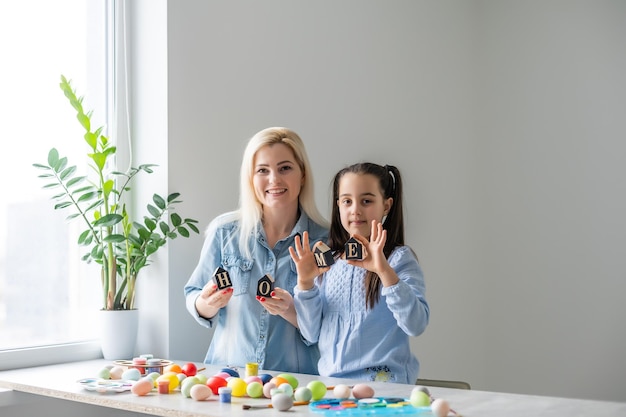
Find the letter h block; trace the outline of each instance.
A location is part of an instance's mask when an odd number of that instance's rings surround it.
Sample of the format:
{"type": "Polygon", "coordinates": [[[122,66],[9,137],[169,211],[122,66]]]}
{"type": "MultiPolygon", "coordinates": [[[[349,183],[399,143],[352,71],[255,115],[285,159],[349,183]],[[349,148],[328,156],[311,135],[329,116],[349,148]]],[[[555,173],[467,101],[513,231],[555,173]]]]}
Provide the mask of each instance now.
{"type": "Polygon", "coordinates": [[[213,279],[217,286],[219,290],[222,290],[233,286],[233,285],[228,272],[219,266],[215,271],[213,275],[213,279]]]}

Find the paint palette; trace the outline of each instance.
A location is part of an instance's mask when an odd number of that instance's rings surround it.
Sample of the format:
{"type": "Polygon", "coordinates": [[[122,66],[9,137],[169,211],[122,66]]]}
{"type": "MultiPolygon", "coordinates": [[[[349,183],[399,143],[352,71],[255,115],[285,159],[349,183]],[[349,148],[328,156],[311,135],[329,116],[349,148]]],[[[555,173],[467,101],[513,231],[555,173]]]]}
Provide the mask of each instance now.
{"type": "Polygon", "coordinates": [[[84,389],[101,393],[117,393],[121,392],[130,391],[133,381],[117,380],[107,380],[96,378],[85,378],[77,381],[84,389]]]}
{"type": "Polygon", "coordinates": [[[378,398],[352,399],[327,399],[313,402],[309,404],[309,409],[314,412],[323,414],[327,416],[359,416],[382,415],[417,415],[423,413],[430,413],[430,407],[413,407],[408,400],[403,398],[379,397],[378,398]]]}

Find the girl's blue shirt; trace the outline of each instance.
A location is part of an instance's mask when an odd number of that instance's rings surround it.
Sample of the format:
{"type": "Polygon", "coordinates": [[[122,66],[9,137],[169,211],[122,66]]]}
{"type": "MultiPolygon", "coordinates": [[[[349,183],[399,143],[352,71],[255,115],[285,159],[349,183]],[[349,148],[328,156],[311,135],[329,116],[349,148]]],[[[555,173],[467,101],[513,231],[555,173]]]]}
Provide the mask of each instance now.
{"type": "Polygon", "coordinates": [[[419,362],[410,350],[409,337],[421,334],[429,322],[429,306],[425,298],[425,287],[422,269],[408,245],[395,248],[387,260],[400,279],[398,283],[389,287],[382,287],[380,298],[373,309],[366,308],[365,269],[349,265],[345,260],[338,259],[326,273],[316,279],[316,285],[311,289],[304,292],[295,288],[294,301],[298,316],[298,323],[303,336],[311,343],[318,343],[321,358],[318,364],[319,375],[373,381],[385,381],[415,385],[419,370],[419,362]]]}
{"type": "Polygon", "coordinates": [[[224,221],[221,215],[209,225],[199,262],[185,286],[184,291],[188,311],[202,326],[215,329],[205,360],[207,364],[244,367],[248,362],[257,362],[260,369],[309,374],[317,374],[317,364],[319,357],[317,346],[305,343],[298,329],[280,316],[269,314],[256,298],[258,280],[268,273],[275,279],[275,286],[288,291],[292,294],[297,281],[297,272],[288,250],[294,243],[294,237],[307,230],[312,241],[327,240],[328,230],[312,221],[302,210],[300,217],[289,236],[277,242],[273,249],[268,246],[262,226],[258,224],[256,237],[252,233],[249,240],[252,256],[248,257],[241,253],[239,247],[238,220],[224,221]],[[233,294],[228,304],[211,319],[201,318],[195,307],[195,301],[205,284],[209,282],[218,266],[227,271],[233,284],[233,294]]]}

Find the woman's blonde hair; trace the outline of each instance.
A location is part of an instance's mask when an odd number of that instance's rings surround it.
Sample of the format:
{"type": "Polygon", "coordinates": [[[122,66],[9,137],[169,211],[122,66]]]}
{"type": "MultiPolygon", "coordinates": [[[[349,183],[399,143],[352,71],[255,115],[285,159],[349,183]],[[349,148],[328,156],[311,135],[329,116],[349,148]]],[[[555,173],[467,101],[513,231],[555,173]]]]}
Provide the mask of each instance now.
{"type": "Polygon", "coordinates": [[[256,227],[262,219],[263,208],[255,193],[253,182],[254,168],[254,158],[259,149],[279,143],[286,145],[291,149],[303,175],[304,180],[299,196],[299,204],[302,210],[316,223],[324,227],[328,227],[328,222],[320,213],[315,203],[313,175],[304,144],[299,135],[292,130],[284,127],[271,127],[262,130],[255,134],[249,141],[244,152],[240,172],[240,189],[239,208],[234,216],[239,219],[239,244],[241,253],[251,258],[250,236],[257,231],[256,227]]]}

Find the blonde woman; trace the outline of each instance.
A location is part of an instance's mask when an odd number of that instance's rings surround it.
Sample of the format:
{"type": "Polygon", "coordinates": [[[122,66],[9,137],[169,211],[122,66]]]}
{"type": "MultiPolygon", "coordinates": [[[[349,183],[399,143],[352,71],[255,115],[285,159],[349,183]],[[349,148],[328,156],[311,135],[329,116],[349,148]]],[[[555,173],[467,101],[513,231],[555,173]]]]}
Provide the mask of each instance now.
{"type": "Polygon", "coordinates": [[[294,243],[294,238],[306,232],[312,239],[326,241],[328,234],[328,224],[319,212],[315,204],[312,172],[303,141],[294,131],[279,126],[261,130],[250,139],[244,152],[240,175],[240,205],[237,210],[220,215],[209,224],[199,262],[184,288],[188,312],[203,326],[215,329],[204,363],[242,367],[249,362],[257,362],[259,368],[301,373],[317,374],[318,351],[316,346],[308,346],[303,340],[297,327],[296,313],[292,296],[297,280],[296,269],[288,250],[294,243]],[[258,280],[268,274],[274,279],[274,291],[267,297],[257,295],[258,280]],[[228,272],[232,287],[219,290],[212,278],[218,267],[228,272]]]}

